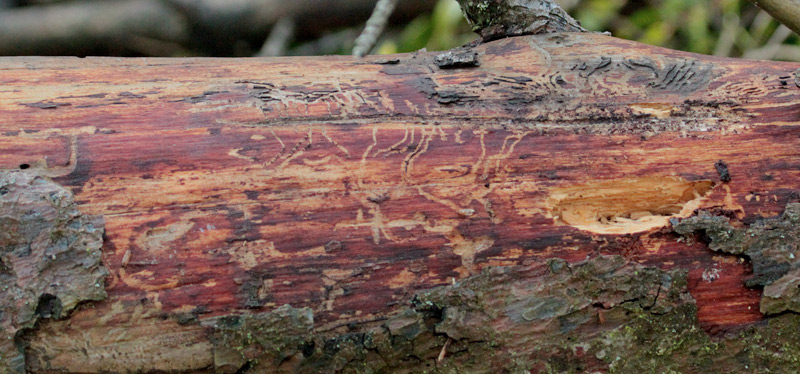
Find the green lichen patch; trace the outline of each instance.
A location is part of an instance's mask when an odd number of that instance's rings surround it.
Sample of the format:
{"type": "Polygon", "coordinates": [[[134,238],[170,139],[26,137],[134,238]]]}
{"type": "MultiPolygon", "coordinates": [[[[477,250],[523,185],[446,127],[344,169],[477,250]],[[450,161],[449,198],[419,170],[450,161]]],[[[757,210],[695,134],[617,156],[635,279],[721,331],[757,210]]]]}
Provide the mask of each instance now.
{"type": "Polygon", "coordinates": [[[695,216],[683,220],[674,224],[674,230],[681,235],[690,235],[696,232],[704,233],[712,250],[737,255],[743,255],[751,260],[753,267],[753,276],[744,282],[750,287],[764,286],[760,309],[762,313],[769,315],[789,311],[800,312],[800,293],[797,288],[800,284],[800,208],[799,203],[789,203],[781,216],[760,220],[745,228],[734,228],[726,217],[712,215],[702,210],[695,216]]]}
{"type": "MultiPolygon", "coordinates": [[[[743,372],[763,374],[770,373],[780,373],[795,374],[800,373],[800,315],[788,313],[771,318],[766,325],[753,326],[726,340],[720,345],[722,353],[733,361],[737,362],[742,370],[737,372],[743,372]]],[[[727,372],[735,372],[731,370],[727,372]]]]}
{"type": "Polygon", "coordinates": [[[24,356],[19,337],[25,330],[33,327],[39,318],[63,318],[82,301],[105,299],[104,279],[109,273],[101,264],[101,250],[104,225],[102,217],[84,215],[79,212],[70,192],[57,184],[34,173],[22,171],[0,172],[0,332],[0,374],[25,372],[24,356]]]}
{"type": "Polygon", "coordinates": [[[219,373],[233,373],[238,371],[251,369],[255,372],[268,372],[286,361],[308,349],[307,345],[312,344],[313,314],[310,308],[299,309],[284,305],[270,312],[253,314],[231,315],[205,320],[202,324],[212,329],[210,339],[214,347],[214,359],[215,371],[219,373]]]}
{"type": "Polygon", "coordinates": [[[691,304],[685,304],[664,315],[654,316],[639,314],[620,328],[604,333],[602,337],[591,342],[596,348],[594,355],[608,364],[608,373],[797,373],[800,361],[800,316],[795,314],[785,314],[770,319],[768,323],[749,327],[743,331],[718,339],[711,339],[696,323],[696,308],[691,304]]]}
{"type": "Polygon", "coordinates": [[[463,13],[475,32],[482,36],[484,42],[504,37],[518,35],[561,32],[577,32],[586,31],[555,2],[551,0],[458,0],[463,13]]]}
{"type": "Polygon", "coordinates": [[[697,325],[695,305],[686,303],[666,314],[657,316],[639,313],[617,329],[606,332],[595,341],[594,355],[608,364],[609,373],[680,373],[689,372],[704,373],[713,371],[718,345],[697,325]]]}

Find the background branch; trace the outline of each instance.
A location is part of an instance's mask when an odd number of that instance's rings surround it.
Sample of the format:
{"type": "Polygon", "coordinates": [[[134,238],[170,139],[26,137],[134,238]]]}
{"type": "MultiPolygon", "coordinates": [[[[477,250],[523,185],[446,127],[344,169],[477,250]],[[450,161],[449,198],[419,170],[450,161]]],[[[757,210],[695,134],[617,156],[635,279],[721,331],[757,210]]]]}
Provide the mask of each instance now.
{"type": "MultiPolygon", "coordinates": [[[[375,5],[375,0],[301,0],[289,2],[278,0],[201,0],[197,1],[179,0],[117,0],[113,1],[82,1],[4,9],[0,14],[0,55],[156,55],[141,51],[142,45],[154,45],[159,54],[176,55],[188,53],[217,56],[251,56],[259,50],[273,26],[283,19],[293,19],[298,25],[295,38],[300,41],[315,39],[332,30],[363,24],[375,5]]],[[[436,0],[408,0],[399,3],[390,21],[403,24],[423,13],[431,12],[436,0]]]]}
{"type": "Polygon", "coordinates": [[[791,29],[800,36],[800,0],[752,0],[755,4],[766,11],[779,21],[791,29]]]}

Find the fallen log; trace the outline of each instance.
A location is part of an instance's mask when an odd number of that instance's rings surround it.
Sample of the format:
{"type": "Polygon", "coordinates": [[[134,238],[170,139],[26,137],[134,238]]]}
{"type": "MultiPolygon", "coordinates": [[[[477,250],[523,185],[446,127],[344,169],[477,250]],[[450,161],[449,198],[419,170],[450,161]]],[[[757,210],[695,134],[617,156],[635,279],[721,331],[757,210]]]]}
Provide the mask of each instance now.
{"type": "Polygon", "coordinates": [[[0,68],[0,195],[4,233],[0,255],[2,350],[2,372],[448,372],[774,372],[796,367],[800,345],[797,310],[798,198],[800,163],[800,64],[736,60],[666,50],[597,34],[567,33],[509,38],[445,53],[419,53],[395,56],[244,59],[1,58],[0,68]],[[97,230],[105,230],[101,248],[91,247],[97,230]]]}

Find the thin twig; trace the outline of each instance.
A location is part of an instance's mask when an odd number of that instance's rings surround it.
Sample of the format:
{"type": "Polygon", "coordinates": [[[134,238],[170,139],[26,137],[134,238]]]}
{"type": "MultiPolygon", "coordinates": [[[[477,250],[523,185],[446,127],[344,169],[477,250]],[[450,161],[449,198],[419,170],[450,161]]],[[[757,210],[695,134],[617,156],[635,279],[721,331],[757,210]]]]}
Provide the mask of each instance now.
{"type": "Polygon", "coordinates": [[[368,53],[375,45],[379,37],[382,33],[397,3],[397,0],[379,0],[376,5],[369,19],[367,20],[365,28],[356,40],[353,52],[354,56],[362,57],[368,53]]]}
{"type": "Polygon", "coordinates": [[[355,28],[349,28],[342,30],[328,33],[315,40],[304,43],[290,49],[286,54],[293,55],[300,55],[304,56],[315,55],[337,54],[341,51],[351,50],[353,41],[359,34],[359,30],[355,28]]]}
{"type": "Polygon", "coordinates": [[[285,54],[289,42],[294,38],[295,30],[295,22],[290,18],[283,18],[276,23],[264,43],[261,49],[256,56],[261,57],[268,57],[281,56],[285,54]]]}
{"type": "Polygon", "coordinates": [[[723,19],[719,38],[713,53],[716,56],[730,56],[736,42],[737,32],[741,27],[741,20],[737,13],[730,15],[726,15],[723,19]]]}
{"type": "Polygon", "coordinates": [[[444,344],[437,358],[437,363],[441,363],[444,360],[446,353],[447,348],[452,339],[453,338],[449,337],[448,338],[444,344]]]}
{"type": "Polygon", "coordinates": [[[780,22],[785,25],[799,35],[800,35],[800,0],[750,0],[753,2],[760,8],[767,12],[780,22]]]}
{"type": "Polygon", "coordinates": [[[775,31],[765,45],[759,48],[749,50],[743,54],[742,58],[764,60],[775,59],[777,56],[785,46],[783,43],[788,37],[792,35],[792,31],[784,25],[780,25],[775,31]]]}

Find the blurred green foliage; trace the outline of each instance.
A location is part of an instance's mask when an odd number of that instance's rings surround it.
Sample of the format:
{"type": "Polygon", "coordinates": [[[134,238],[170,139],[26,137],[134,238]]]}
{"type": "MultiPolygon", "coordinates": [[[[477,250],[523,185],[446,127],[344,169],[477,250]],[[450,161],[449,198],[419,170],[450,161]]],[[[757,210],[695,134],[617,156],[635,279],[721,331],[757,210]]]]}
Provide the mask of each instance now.
{"type": "Polygon", "coordinates": [[[472,31],[462,14],[458,3],[454,0],[440,0],[432,13],[420,16],[407,25],[399,34],[389,38],[379,46],[378,53],[383,54],[406,52],[410,52],[425,48],[429,50],[444,50],[465,44],[477,37],[472,31]]]}
{"type": "MultiPolygon", "coordinates": [[[[800,61],[800,38],[774,20],[747,0],[560,0],[561,5],[588,29],[594,31],[610,31],[614,36],[653,45],[692,52],[735,57],[800,61]]],[[[475,38],[463,17],[455,0],[440,0],[432,14],[420,16],[400,30],[387,35],[377,49],[378,53],[389,53],[408,52],[426,48],[430,50],[443,50],[467,43],[475,38]]]]}

